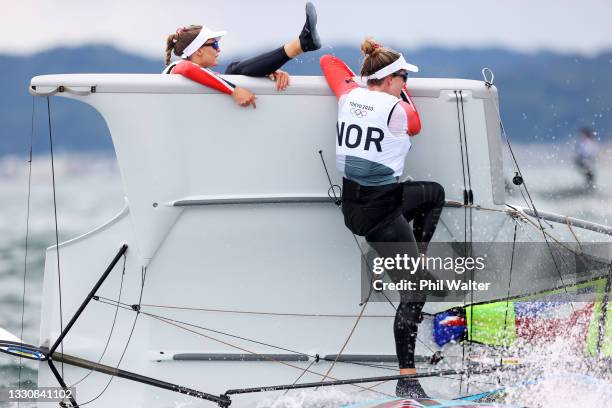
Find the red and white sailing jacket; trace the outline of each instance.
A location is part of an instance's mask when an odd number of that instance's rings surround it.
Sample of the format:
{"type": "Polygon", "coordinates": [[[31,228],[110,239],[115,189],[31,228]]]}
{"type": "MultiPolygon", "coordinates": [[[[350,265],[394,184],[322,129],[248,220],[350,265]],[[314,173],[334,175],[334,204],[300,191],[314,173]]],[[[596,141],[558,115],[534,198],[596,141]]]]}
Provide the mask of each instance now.
{"type": "Polygon", "coordinates": [[[188,60],[181,60],[172,63],[164,69],[163,73],[168,74],[179,74],[202,85],[206,86],[227,94],[232,94],[236,86],[230,82],[225,80],[212,70],[200,66],[188,60]]]}

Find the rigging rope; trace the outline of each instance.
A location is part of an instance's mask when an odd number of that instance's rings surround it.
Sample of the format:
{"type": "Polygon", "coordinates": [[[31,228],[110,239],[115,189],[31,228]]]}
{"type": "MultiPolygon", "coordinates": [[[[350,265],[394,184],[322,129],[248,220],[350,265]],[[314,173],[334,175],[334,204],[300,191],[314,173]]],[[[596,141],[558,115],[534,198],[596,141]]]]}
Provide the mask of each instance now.
{"type": "Polygon", "coordinates": [[[509,302],[511,291],[512,275],[513,269],[513,265],[517,232],[518,226],[515,221],[514,229],[513,242],[511,255],[509,277],[508,286],[508,290],[506,300],[505,313],[503,330],[504,334],[503,343],[503,347],[500,354],[500,368],[503,364],[504,350],[507,346],[506,339],[507,341],[507,324],[508,314],[509,302]]]}
{"type": "Polygon", "coordinates": [[[463,138],[465,146],[466,166],[467,170],[468,182],[468,203],[473,205],[473,194],[471,182],[471,177],[469,157],[468,142],[465,120],[464,103],[463,95],[463,91],[459,89],[459,95],[461,103],[461,109],[463,132],[463,138]]]}
{"type": "MultiPolygon", "coordinates": [[[[257,353],[246,349],[207,335],[180,325],[181,324],[212,331],[214,330],[168,318],[141,311],[139,312],[142,314],[178,328],[212,340],[255,355],[260,355],[257,353]]],[[[261,355],[264,358],[299,370],[304,371],[302,368],[291,364],[273,359],[267,356],[261,355]]],[[[139,311],[138,309],[124,303],[121,303],[120,307],[126,310],[139,311]]],[[[94,299],[104,304],[107,304],[116,307],[119,302],[112,303],[97,297],[94,299]]],[[[376,386],[368,387],[363,387],[353,384],[352,385],[361,389],[368,390],[376,386]]],[[[307,371],[316,375],[322,376],[323,374],[312,371],[308,369],[307,371]]],[[[389,395],[373,389],[372,391],[388,396],[389,395]]],[[[227,333],[215,331],[223,335],[234,336],[227,333]]],[[[335,379],[329,375],[328,378],[335,379]]],[[[244,339],[248,341],[253,341],[248,339],[244,339]]],[[[271,347],[275,347],[270,345],[269,345],[271,347]]]]}
{"type": "MultiPolygon", "coordinates": [[[[272,312],[237,310],[226,309],[204,308],[195,307],[173,306],[153,304],[143,304],[140,306],[145,307],[160,308],[186,310],[212,312],[224,313],[245,314],[270,316],[309,317],[340,318],[355,318],[359,315],[347,314],[322,314],[294,313],[272,312]]],[[[392,315],[365,315],[364,313],[363,318],[390,318],[395,317],[392,315]]]]}
{"type": "Polygon", "coordinates": [[[322,150],[319,150],[318,152],[320,156],[326,175],[330,185],[330,189],[328,191],[328,195],[331,199],[333,193],[333,197],[334,203],[338,206],[342,205],[342,200],[338,196],[336,192],[336,187],[338,190],[341,198],[342,194],[342,190],[340,186],[335,184],[333,184],[322,153],[322,150]]]}
{"type": "Polygon", "coordinates": [[[569,217],[565,217],[566,223],[570,231],[575,239],[581,250],[582,251],[583,251],[583,247],[581,242],[575,232],[572,225],[569,217]]]}
{"type": "MultiPolygon", "coordinates": [[[[140,309],[135,309],[136,314],[127,341],[117,364],[114,370],[118,370],[120,365],[123,360],[126,353],[134,332],[138,319],[140,315],[140,309]]],[[[80,407],[90,404],[98,399],[107,391],[116,375],[112,374],[111,373],[110,378],[105,386],[99,394],[93,398],[89,400],[84,403],[79,404],[79,408],[80,407]]],[[[141,270],[141,283],[139,299],[139,304],[141,303],[146,279],[147,268],[143,266],[141,270]]]]}
{"type": "MultiPolygon", "coordinates": [[[[162,318],[143,312],[141,313],[143,314],[168,324],[176,327],[193,333],[197,335],[220,343],[233,348],[246,352],[250,354],[257,355],[272,362],[278,363],[301,371],[303,370],[302,368],[290,363],[284,361],[280,361],[272,358],[244,348],[207,335],[185,327],[183,327],[176,323],[171,322],[173,319],[162,318]]],[[[320,376],[324,376],[324,374],[320,373],[310,370],[306,371],[313,374],[320,376]]],[[[382,395],[392,397],[391,395],[378,391],[374,391],[382,395]]],[[[326,376],[333,380],[338,380],[335,378],[330,376],[326,376]]],[[[352,385],[359,388],[365,388],[354,384],[352,385]]]]}
{"type": "MultiPolygon", "coordinates": [[[[23,345],[25,305],[26,290],[27,272],[28,245],[29,243],[29,224],[30,214],[31,192],[32,161],[33,151],[34,120],[35,118],[35,101],[33,96],[32,98],[31,128],[30,137],[28,168],[27,206],[26,217],[25,252],[24,257],[23,291],[22,296],[21,327],[20,332],[20,339],[23,345]]],[[[20,354],[19,359],[18,386],[21,389],[21,379],[23,359],[20,354]]],[[[18,401],[18,408],[20,405],[20,401],[18,401]]]]}
{"type": "MultiPolygon", "coordinates": [[[[107,350],[114,331],[115,326],[118,314],[119,308],[117,304],[114,315],[110,331],[103,350],[96,364],[100,364],[107,350]]],[[[118,301],[121,301],[123,285],[124,281],[125,274],[126,260],[126,255],[124,252],[123,257],[123,263],[122,272],[119,290],[118,297],[118,301]]],[[[92,367],[87,374],[77,381],[68,387],[70,388],[74,387],[83,381],[87,378],[94,372],[94,368],[92,367]]]]}
{"type": "MultiPolygon", "coordinates": [[[[471,176],[469,158],[468,141],[465,120],[465,116],[463,95],[463,91],[459,89],[459,95],[461,103],[461,115],[462,119],[461,122],[463,129],[463,138],[465,146],[466,165],[468,180],[468,192],[467,199],[469,206],[469,244],[465,244],[469,249],[469,253],[466,249],[466,256],[472,257],[473,253],[473,213],[472,209],[473,201],[473,192],[471,182],[471,176]]],[[[470,285],[470,302],[474,304],[474,290],[472,285],[470,285]]],[[[473,308],[470,308],[470,330],[472,330],[473,320],[473,308]]],[[[472,281],[474,278],[474,269],[470,267],[472,281]]],[[[469,392],[469,373],[468,371],[467,376],[468,385],[467,392],[469,392]]],[[[464,238],[467,242],[467,237],[464,238]]],[[[467,279],[467,273],[465,276],[467,279]]],[[[470,352],[471,350],[471,344],[470,346],[470,352]]]]}
{"type": "MultiPolygon", "coordinates": [[[[591,257],[587,257],[584,253],[575,251],[574,249],[567,246],[566,243],[561,241],[541,227],[541,223],[540,225],[537,224],[519,210],[508,204],[505,204],[514,210],[521,215],[521,220],[522,220],[530,224],[537,230],[543,233],[547,237],[553,241],[559,246],[572,253],[587,263],[592,266],[596,264],[603,265],[607,265],[607,262],[603,262],[598,260],[591,257]]],[[[552,250],[549,245],[549,248],[552,257],[552,250]]],[[[564,282],[561,283],[565,286],[564,282]]],[[[558,269],[557,267],[557,272],[559,272],[558,269]]],[[[579,244],[580,248],[582,246],[579,244]]],[[[563,261],[563,258],[560,259],[563,261]]]]}
{"type": "MultiPolygon", "coordinates": [[[[540,228],[554,264],[562,284],[567,294],[566,286],[554,256],[544,228],[542,224],[541,216],[539,215],[527,186],[526,182],[512,148],[511,145],[510,140],[505,130],[499,109],[496,103],[492,103],[498,116],[501,132],[505,139],[512,157],[513,163],[517,172],[521,177],[523,181],[521,185],[524,189],[530,202],[526,202],[528,208],[532,209],[538,222],[540,228]]],[[[572,312],[575,312],[572,302],[570,305],[572,312]]],[[[488,93],[491,93],[491,87],[487,86],[488,93]]]]}
{"type": "Polygon", "coordinates": [[[361,310],[350,332],[340,350],[337,354],[333,362],[330,366],[325,375],[320,382],[326,381],[325,380],[334,367],[336,363],[344,351],[355,331],[357,326],[360,321],[364,311],[368,303],[366,298],[366,302],[363,305],[361,310]]]}
{"type": "Polygon", "coordinates": [[[463,190],[464,206],[469,204],[467,192],[467,187],[464,156],[463,148],[463,144],[461,123],[459,107],[459,99],[458,92],[456,89],[454,92],[455,96],[457,115],[457,122],[458,126],[461,158],[463,182],[463,190]]]}
{"type": "MultiPolygon", "coordinates": [[[[302,372],[300,378],[307,372],[320,376],[325,375],[311,370],[312,361],[305,370],[302,368],[285,362],[279,361],[270,357],[235,345],[182,326],[183,325],[217,333],[223,335],[281,350],[313,358],[315,363],[320,357],[317,355],[312,356],[307,353],[303,353],[251,339],[212,329],[186,322],[146,312],[141,310],[141,314],[158,320],[178,328],[192,333],[221,343],[248,353],[259,356],[269,361],[279,363],[296,369],[302,372]]],[[[134,307],[122,302],[114,301],[110,299],[97,296],[93,299],[105,304],[116,307],[118,303],[122,309],[134,311],[134,307]]],[[[339,361],[340,363],[353,364],[374,368],[384,369],[396,372],[396,368],[377,365],[371,365],[354,362],[343,361],[339,361]]],[[[364,391],[369,390],[376,392],[373,388],[387,382],[386,380],[378,384],[367,387],[358,386],[364,391]]],[[[337,380],[333,377],[327,375],[328,379],[337,380]]],[[[457,381],[464,381],[461,379],[454,379],[457,381]]]]}
{"type": "MultiPolygon", "coordinates": [[[[309,364],[296,379],[296,380],[293,381],[292,385],[295,385],[310,369],[314,363],[319,361],[318,357],[317,359],[313,359],[309,364]]],[[[287,389],[284,393],[283,396],[287,395],[287,393],[291,390],[287,389]]]]}
{"type": "MultiPolygon", "coordinates": [[[[466,178],[466,162],[468,154],[466,144],[464,153],[464,143],[466,143],[465,131],[465,117],[463,113],[463,99],[461,90],[454,90],[457,115],[458,133],[459,139],[462,171],[463,191],[464,225],[464,248],[465,256],[468,256],[468,210],[470,215],[469,220],[470,218],[470,244],[472,239],[472,213],[471,206],[474,203],[470,201],[471,191],[471,179],[469,171],[469,162],[468,160],[467,169],[468,174],[466,178]],[[461,100],[461,110],[460,107],[460,98],[461,100]]],[[[462,369],[465,369],[465,342],[462,342],[462,369]]],[[[464,309],[467,304],[464,299],[464,309]]],[[[461,393],[462,382],[459,385],[461,393]]],[[[463,275],[466,280],[468,275],[463,275]]]]}
{"type": "MultiPolygon", "coordinates": [[[[264,342],[218,330],[171,318],[151,313],[141,310],[140,312],[144,315],[154,318],[163,319],[176,323],[185,325],[237,339],[283,351],[285,351],[293,354],[306,356],[310,358],[331,361],[324,358],[320,358],[320,356],[310,354],[305,352],[301,352],[264,342]]],[[[96,296],[94,300],[99,301],[104,304],[115,306],[118,304],[125,310],[134,310],[133,305],[115,301],[111,299],[96,296]]],[[[349,364],[368,367],[369,368],[391,369],[393,368],[372,364],[348,361],[339,361],[340,363],[349,364]]],[[[261,354],[253,352],[256,356],[261,354]]]]}
{"type": "MultiPolygon", "coordinates": [[[[175,323],[174,319],[167,318],[150,314],[145,312],[141,312],[142,314],[163,322],[183,330],[190,332],[194,334],[251,354],[260,356],[267,360],[287,366],[304,372],[308,372],[315,375],[323,376],[324,374],[313,371],[309,369],[305,370],[293,364],[277,360],[270,357],[224,341],[216,338],[182,326],[180,324],[201,328],[205,330],[211,330],[194,325],[181,322],[175,323]]],[[[380,391],[371,389],[374,387],[367,387],[361,386],[356,383],[346,383],[346,385],[350,385],[365,390],[372,391],[379,394],[390,397],[396,397],[380,391]]],[[[419,376],[436,376],[436,373],[424,373],[419,376]]],[[[319,385],[325,385],[325,383],[318,382],[312,385],[312,388],[316,388],[319,385]]],[[[344,381],[335,378],[327,375],[327,378],[336,381],[344,381]]],[[[490,373],[489,369],[485,369],[480,372],[483,373],[490,373]]],[[[522,367],[510,367],[513,369],[517,369],[522,367]]],[[[500,370],[496,366],[495,371],[500,370]]],[[[474,374],[480,374],[477,370],[474,374]]],[[[300,388],[299,384],[296,388],[300,388]]],[[[265,388],[269,390],[268,387],[263,387],[265,388]]]]}
{"type": "MultiPolygon", "coordinates": [[[[229,346],[248,353],[259,356],[269,361],[279,363],[296,369],[302,372],[300,378],[307,372],[320,376],[324,376],[324,374],[310,370],[312,363],[305,369],[292,364],[277,360],[267,356],[201,333],[182,326],[181,325],[189,326],[200,329],[213,332],[242,340],[301,355],[312,357],[315,363],[320,357],[316,355],[312,356],[307,353],[303,353],[243,337],[193,324],[170,318],[146,312],[141,310],[141,314],[160,321],[178,328],[229,346]]],[[[353,364],[365,366],[372,368],[386,369],[392,371],[396,371],[395,368],[376,365],[371,365],[354,362],[343,361],[339,361],[339,363],[353,364]]],[[[101,302],[101,303],[116,307],[118,302],[105,298],[97,297],[93,299],[101,302]]],[[[388,381],[384,381],[378,384],[368,387],[353,385],[365,391],[370,390],[388,396],[390,395],[372,389],[388,381]]],[[[134,310],[134,308],[125,303],[121,303],[120,307],[126,310],[134,310]]],[[[336,378],[326,375],[329,379],[336,380],[336,378]]],[[[461,381],[457,378],[456,381],[461,381]]]]}
{"type": "MultiPolygon", "coordinates": [[[[48,123],[50,149],[50,153],[52,176],[53,203],[54,209],[55,234],[57,269],[58,281],[59,303],[60,334],[63,331],[63,317],[62,300],[61,277],[59,245],[58,223],[57,210],[56,189],[54,163],[53,144],[52,131],[51,114],[50,99],[48,95],[46,98],[47,103],[48,123]]],[[[64,364],[62,360],[61,365],[61,374],[64,378],[64,364]]],[[[60,344],[62,354],[64,354],[63,339],[60,344]]]]}

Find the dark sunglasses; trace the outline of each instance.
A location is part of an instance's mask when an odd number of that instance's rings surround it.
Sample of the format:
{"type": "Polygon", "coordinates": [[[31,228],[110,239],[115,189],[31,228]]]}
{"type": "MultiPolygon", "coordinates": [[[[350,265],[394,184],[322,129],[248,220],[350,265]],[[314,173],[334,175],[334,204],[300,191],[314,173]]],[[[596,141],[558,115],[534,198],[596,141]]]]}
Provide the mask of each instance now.
{"type": "Polygon", "coordinates": [[[219,49],[220,49],[218,40],[215,39],[212,43],[204,44],[203,43],[202,47],[207,47],[209,46],[213,48],[214,50],[219,51],[219,49]]]}
{"type": "Polygon", "coordinates": [[[395,73],[391,75],[394,77],[401,77],[405,83],[406,81],[407,83],[408,73],[407,71],[406,71],[404,71],[400,73],[395,73]]]}

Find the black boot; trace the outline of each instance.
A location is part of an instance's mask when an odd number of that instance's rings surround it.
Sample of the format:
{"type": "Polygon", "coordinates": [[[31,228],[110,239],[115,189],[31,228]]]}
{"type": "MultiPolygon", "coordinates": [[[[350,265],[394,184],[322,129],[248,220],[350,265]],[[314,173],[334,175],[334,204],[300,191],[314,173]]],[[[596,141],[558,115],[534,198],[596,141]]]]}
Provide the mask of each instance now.
{"type": "Polygon", "coordinates": [[[425,392],[417,379],[408,379],[404,378],[398,380],[396,388],[396,396],[398,397],[415,399],[424,398],[429,398],[425,392]]]}
{"type": "Polygon", "coordinates": [[[300,32],[299,38],[301,49],[305,52],[317,50],[321,48],[321,44],[319,36],[316,29],[317,19],[317,15],[316,10],[314,6],[311,2],[307,2],[305,10],[306,10],[306,21],[303,28],[301,34],[300,32]]]}

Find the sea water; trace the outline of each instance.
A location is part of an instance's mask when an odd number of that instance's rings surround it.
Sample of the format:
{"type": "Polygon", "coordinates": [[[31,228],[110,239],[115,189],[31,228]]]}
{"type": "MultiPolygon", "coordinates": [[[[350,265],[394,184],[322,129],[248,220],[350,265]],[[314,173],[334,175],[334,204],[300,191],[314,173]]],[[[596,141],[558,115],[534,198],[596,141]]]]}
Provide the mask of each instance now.
{"type": "MultiPolygon", "coordinates": [[[[32,160],[28,218],[28,181],[30,167],[26,157],[5,157],[0,160],[0,326],[23,338],[25,342],[37,344],[39,334],[40,310],[45,249],[56,242],[55,218],[51,166],[49,157],[39,156],[32,160]],[[27,222],[28,233],[27,258],[25,243],[27,222]],[[22,301],[24,301],[23,326],[22,330],[22,301]],[[25,270],[25,294],[23,298],[25,270]]],[[[527,185],[537,208],[612,226],[612,145],[603,145],[596,168],[597,174],[595,189],[588,189],[583,177],[573,163],[571,145],[525,145],[514,147],[515,155],[527,185]]],[[[115,158],[111,156],[84,154],[57,154],[54,161],[56,189],[55,193],[58,227],[57,231],[59,242],[69,239],[89,231],[117,214],[124,205],[123,189],[115,158]]],[[[509,396],[511,402],[533,406],[552,407],[567,406],[585,397],[583,406],[612,406],[612,386],[605,376],[594,376],[579,364],[570,368],[552,370],[536,382],[528,382],[511,390],[509,396]]],[[[263,395],[259,405],[263,407],[285,408],[330,407],[363,400],[364,396],[346,394],[337,390],[326,390],[322,392],[305,391],[293,392],[280,399],[270,400],[263,395]]],[[[20,379],[23,386],[35,386],[37,364],[0,355],[0,386],[16,386],[20,379]]],[[[504,165],[509,190],[508,203],[528,206],[511,181],[515,169],[507,156],[504,165]]],[[[557,357],[563,359],[568,351],[561,345],[557,345],[557,357]]],[[[542,359],[554,360],[554,356],[547,354],[542,359]]]]}

